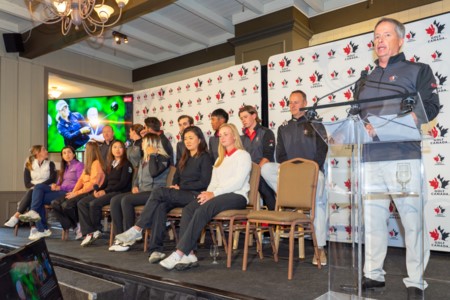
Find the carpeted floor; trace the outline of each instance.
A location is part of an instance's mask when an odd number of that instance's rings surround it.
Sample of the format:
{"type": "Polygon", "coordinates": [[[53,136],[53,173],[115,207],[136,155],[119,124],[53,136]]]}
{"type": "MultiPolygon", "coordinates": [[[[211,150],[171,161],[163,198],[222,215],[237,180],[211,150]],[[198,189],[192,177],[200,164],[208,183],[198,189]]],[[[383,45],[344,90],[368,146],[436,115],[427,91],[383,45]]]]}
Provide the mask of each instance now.
{"type": "MultiPolygon", "coordinates": [[[[306,241],[306,260],[297,260],[294,264],[294,278],[290,282],[287,278],[287,239],[281,242],[280,250],[281,258],[276,264],[270,256],[271,250],[268,244],[264,249],[265,259],[261,260],[257,257],[254,246],[250,249],[249,264],[246,272],[242,271],[242,256],[243,234],[241,238],[239,250],[234,252],[232,267],[227,270],[225,253],[221,247],[217,265],[211,264],[212,259],[209,255],[209,240],[206,241],[205,246],[198,249],[198,255],[200,267],[181,272],[177,271],[166,271],[158,265],[148,264],[148,254],[143,252],[143,244],[135,244],[129,252],[116,253],[107,251],[108,240],[106,236],[89,247],[85,248],[80,247],[80,242],[72,240],[66,241],[60,241],[60,230],[54,229],[54,234],[45,240],[50,253],[72,257],[78,261],[82,261],[91,265],[99,264],[111,266],[115,269],[144,274],[158,280],[172,283],[177,282],[184,286],[195,285],[221,290],[225,294],[229,292],[238,295],[263,299],[314,299],[328,292],[329,267],[324,267],[320,270],[311,264],[313,250],[310,243],[306,241]]],[[[373,293],[362,295],[368,297],[378,299],[406,299],[406,291],[401,279],[406,275],[405,266],[404,249],[390,248],[385,265],[387,276],[386,290],[382,293],[373,293]]],[[[426,277],[429,287],[426,292],[426,299],[450,299],[450,254],[433,252],[426,273],[426,277]]],[[[6,228],[0,228],[0,244],[20,246],[28,242],[29,229],[21,226],[18,237],[14,237],[12,229],[6,228]]],[[[351,275],[347,269],[340,270],[341,276],[337,268],[333,268],[332,287],[339,292],[339,281],[346,283],[344,279],[351,275]]],[[[347,245],[341,245],[337,247],[330,247],[333,256],[331,260],[336,260],[342,255],[350,250],[347,245]]],[[[173,241],[167,241],[165,249],[168,255],[173,249],[175,245],[173,241]]],[[[73,232],[69,238],[73,239],[73,232]]]]}

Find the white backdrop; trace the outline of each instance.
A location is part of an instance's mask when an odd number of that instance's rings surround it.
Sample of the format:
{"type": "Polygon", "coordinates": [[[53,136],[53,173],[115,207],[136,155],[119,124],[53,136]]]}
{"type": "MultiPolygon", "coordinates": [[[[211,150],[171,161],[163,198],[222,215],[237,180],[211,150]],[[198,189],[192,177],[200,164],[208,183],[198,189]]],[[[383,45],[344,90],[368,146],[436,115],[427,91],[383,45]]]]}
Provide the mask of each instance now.
{"type": "Polygon", "coordinates": [[[144,119],[149,116],[155,116],[161,121],[164,132],[176,151],[176,144],[180,139],[177,118],[181,115],[191,115],[194,119],[194,124],[202,129],[207,140],[213,133],[210,124],[210,113],[220,107],[229,113],[229,123],[235,124],[239,130],[243,126],[238,115],[239,108],[244,105],[253,105],[260,111],[261,103],[261,66],[259,61],[252,61],[244,64],[235,66],[189,79],[152,88],[134,92],[134,123],[144,124],[144,119]]]}
{"type": "MultiPolygon", "coordinates": [[[[450,14],[445,14],[406,24],[406,36],[403,50],[408,60],[430,64],[437,81],[441,104],[441,112],[433,124],[433,141],[424,142],[424,160],[426,172],[428,192],[428,202],[425,209],[425,214],[432,250],[450,251],[450,205],[449,190],[450,170],[447,166],[446,156],[450,155],[448,140],[450,121],[446,113],[447,98],[449,94],[447,78],[450,72],[450,45],[449,40],[450,14]]],[[[302,89],[308,96],[308,104],[312,105],[318,98],[358,79],[362,70],[371,71],[374,67],[373,34],[369,33],[309,48],[273,56],[268,59],[269,126],[275,133],[279,125],[290,119],[288,100],[291,90],[302,89]]],[[[330,215],[330,239],[344,241],[350,239],[349,214],[349,204],[347,199],[331,198],[329,203],[330,215]]],[[[393,205],[389,228],[389,244],[395,246],[403,246],[403,228],[393,205]]],[[[336,184],[345,191],[350,183],[348,179],[349,162],[335,158],[330,163],[332,168],[341,169],[342,179],[336,184]]],[[[353,86],[320,100],[319,104],[348,101],[353,100],[353,86]]],[[[335,121],[348,116],[344,108],[330,108],[318,111],[325,121],[335,121]]]]}

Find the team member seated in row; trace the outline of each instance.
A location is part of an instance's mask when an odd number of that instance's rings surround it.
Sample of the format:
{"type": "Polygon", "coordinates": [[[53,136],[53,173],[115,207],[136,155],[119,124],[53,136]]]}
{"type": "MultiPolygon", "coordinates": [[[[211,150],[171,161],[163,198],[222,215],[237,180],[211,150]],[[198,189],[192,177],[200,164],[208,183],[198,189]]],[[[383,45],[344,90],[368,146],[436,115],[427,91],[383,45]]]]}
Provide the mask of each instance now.
{"type": "Polygon", "coordinates": [[[45,205],[50,204],[52,200],[64,195],[68,192],[72,191],[76,183],[83,172],[84,164],[76,159],[75,154],[75,150],[70,146],[65,146],[61,151],[61,165],[57,183],[49,184],[39,184],[35,185],[32,195],[31,207],[28,212],[19,216],[20,220],[26,222],[35,222],[38,233],[29,236],[33,240],[48,236],[52,233],[47,227],[45,205]]]}
{"type": "Polygon", "coordinates": [[[150,245],[150,254],[149,262],[154,263],[158,262],[166,256],[163,252],[163,240],[166,229],[166,214],[172,209],[178,207],[183,207],[196,199],[200,192],[206,189],[211,179],[212,163],[207,149],[207,145],[203,134],[200,128],[195,126],[184,129],[184,143],[185,145],[183,154],[178,162],[176,171],[173,181],[172,186],[156,188],[152,193],[136,225],[125,232],[116,236],[115,244],[108,249],[111,251],[125,251],[142,236],[141,232],[143,228],[151,228],[150,245]]]}
{"type": "Polygon", "coordinates": [[[83,198],[77,203],[81,232],[85,237],[80,246],[87,246],[91,244],[102,235],[102,226],[101,222],[102,216],[102,207],[109,204],[112,197],[121,193],[128,192],[131,188],[131,184],[133,169],[131,164],[126,157],[125,146],[123,142],[116,140],[111,144],[107,158],[106,177],[102,186],[94,186],[94,192],[83,198]]]}
{"type": "Polygon", "coordinates": [[[89,142],[86,144],[85,157],[85,166],[83,172],[72,191],[52,201],[51,203],[54,213],[61,224],[64,231],[72,228],[76,229],[77,233],[76,239],[81,239],[82,237],[78,222],[77,205],[79,201],[93,191],[95,185],[101,186],[103,184],[105,177],[105,165],[96,142],[89,142]]]}
{"type": "Polygon", "coordinates": [[[138,169],[138,173],[132,185],[131,192],[114,196],[111,200],[110,205],[110,209],[111,217],[115,234],[119,234],[131,228],[135,223],[135,206],[145,205],[150,196],[152,191],[158,187],[166,186],[166,181],[169,169],[170,159],[161,142],[160,136],[149,132],[143,139],[142,147],[144,154],[138,169]]]}
{"type": "Polygon", "coordinates": [[[203,229],[214,216],[223,211],[233,209],[244,209],[248,201],[247,195],[250,188],[249,184],[249,180],[252,164],[251,158],[248,152],[243,148],[238,131],[233,124],[222,124],[219,130],[219,135],[220,145],[218,151],[218,158],[213,168],[211,181],[206,191],[201,192],[197,197],[197,201],[191,201],[188,205],[183,208],[182,218],[180,224],[180,238],[175,251],[168,257],[160,262],[160,265],[169,270],[174,268],[181,270],[197,265],[198,260],[194,252],[199,238],[203,229]]]}
{"type": "MultiPolygon", "coordinates": [[[[49,185],[56,182],[57,174],[54,162],[48,160],[48,151],[43,145],[35,145],[30,148],[30,155],[25,162],[24,175],[24,183],[26,188],[28,189],[24,196],[19,203],[17,212],[3,225],[9,227],[13,227],[18,223],[20,215],[25,213],[30,207],[32,199],[32,195],[35,185],[40,184],[49,185]]],[[[30,232],[29,238],[35,239],[35,235],[37,234],[37,229],[33,227],[30,232]]]]}

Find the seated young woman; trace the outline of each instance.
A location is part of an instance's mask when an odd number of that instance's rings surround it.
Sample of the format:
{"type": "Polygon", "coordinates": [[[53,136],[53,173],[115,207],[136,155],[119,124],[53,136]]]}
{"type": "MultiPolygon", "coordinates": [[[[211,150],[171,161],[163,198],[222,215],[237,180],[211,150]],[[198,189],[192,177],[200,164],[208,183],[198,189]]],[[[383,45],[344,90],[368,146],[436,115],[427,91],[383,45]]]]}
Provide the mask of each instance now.
{"type": "Polygon", "coordinates": [[[180,160],[177,164],[176,170],[171,187],[160,187],[153,190],[136,224],[125,232],[116,236],[114,245],[109,248],[110,251],[127,251],[142,235],[142,228],[151,228],[152,232],[150,236],[150,253],[149,262],[154,263],[158,262],[166,256],[163,252],[163,242],[166,229],[166,214],[172,209],[178,207],[183,207],[195,200],[201,191],[205,190],[209,183],[211,178],[212,166],[211,158],[207,150],[207,145],[203,133],[199,127],[194,126],[186,128],[183,135],[185,147],[180,160]]]}
{"type": "Polygon", "coordinates": [[[105,179],[105,166],[97,142],[87,142],[85,150],[85,164],[83,172],[79,178],[72,191],[56,199],[51,202],[52,207],[55,214],[62,226],[63,230],[67,230],[71,228],[76,229],[77,234],[75,239],[81,239],[82,237],[78,222],[77,205],[78,202],[89,194],[93,192],[95,185],[101,186],[105,179]]]}
{"type": "Polygon", "coordinates": [[[166,181],[169,170],[170,160],[169,156],[164,149],[159,135],[151,133],[149,133],[144,136],[142,143],[142,148],[144,155],[138,167],[138,173],[133,183],[131,192],[117,195],[112,198],[110,204],[110,212],[115,234],[122,233],[134,225],[135,221],[135,206],[144,205],[147,201],[152,191],[158,187],[166,186],[166,181]]]}
{"type": "Polygon", "coordinates": [[[109,204],[112,197],[131,190],[131,183],[133,172],[133,167],[126,157],[125,144],[121,141],[114,141],[109,148],[107,159],[106,174],[105,180],[102,186],[94,186],[94,192],[83,198],[78,203],[78,213],[80,226],[82,235],[85,236],[80,245],[84,247],[89,245],[102,236],[102,226],[101,222],[102,216],[102,207],[109,204]]]}
{"type": "Polygon", "coordinates": [[[49,184],[38,184],[34,186],[30,210],[26,213],[19,216],[19,220],[26,222],[34,222],[38,232],[30,237],[31,240],[35,240],[44,237],[48,236],[52,233],[48,228],[46,217],[45,205],[50,204],[52,200],[64,195],[68,192],[72,191],[77,181],[81,175],[84,167],[83,163],[77,160],[75,156],[75,151],[73,147],[69,146],[65,146],[61,151],[61,161],[60,170],[57,183],[49,184]]]}
{"type": "Polygon", "coordinates": [[[243,147],[241,141],[238,131],[234,125],[226,123],[220,126],[219,133],[219,138],[218,157],[213,168],[211,181],[206,191],[201,192],[197,197],[196,201],[191,201],[188,205],[184,207],[180,224],[180,238],[176,247],[176,251],[160,262],[160,265],[169,270],[173,269],[182,270],[198,264],[198,260],[194,252],[199,238],[203,229],[214,216],[223,211],[233,209],[244,209],[248,202],[247,194],[250,188],[249,181],[252,163],[250,155],[243,147]]]}
{"type": "MultiPolygon", "coordinates": [[[[49,185],[56,182],[57,174],[54,162],[48,160],[48,151],[43,145],[34,145],[29,150],[31,155],[28,157],[25,163],[24,174],[24,182],[25,186],[28,190],[27,191],[19,203],[17,212],[3,225],[7,227],[14,227],[19,221],[19,216],[27,211],[30,207],[32,199],[32,195],[35,185],[42,184],[49,185]]],[[[37,231],[36,227],[32,227],[29,237],[31,239],[36,239],[37,231]]],[[[51,234],[50,230],[45,232],[47,236],[51,234]]]]}

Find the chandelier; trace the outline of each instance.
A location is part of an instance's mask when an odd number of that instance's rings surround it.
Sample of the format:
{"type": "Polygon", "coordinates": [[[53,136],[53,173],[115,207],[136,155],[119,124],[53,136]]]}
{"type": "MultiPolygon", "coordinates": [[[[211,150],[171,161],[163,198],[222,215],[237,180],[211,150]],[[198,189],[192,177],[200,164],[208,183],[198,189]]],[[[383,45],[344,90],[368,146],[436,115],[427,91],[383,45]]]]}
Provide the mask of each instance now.
{"type": "Polygon", "coordinates": [[[73,25],[77,31],[82,26],[89,36],[97,36],[97,37],[102,35],[106,27],[110,27],[116,24],[121,17],[123,7],[127,4],[129,0],[115,0],[119,9],[119,14],[116,20],[110,22],[110,17],[114,12],[114,8],[108,5],[105,5],[105,0],[29,0],[29,10],[32,17],[34,19],[45,24],[54,24],[61,21],[61,29],[63,35],[67,35],[73,25]],[[33,7],[42,7],[40,18],[35,17],[36,11],[33,7]]]}

